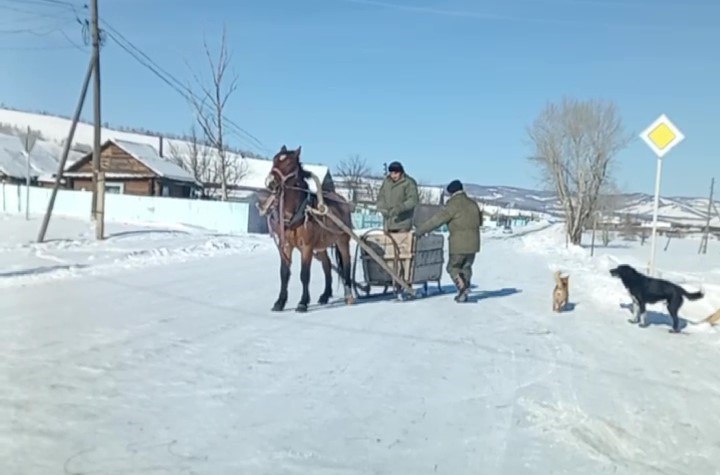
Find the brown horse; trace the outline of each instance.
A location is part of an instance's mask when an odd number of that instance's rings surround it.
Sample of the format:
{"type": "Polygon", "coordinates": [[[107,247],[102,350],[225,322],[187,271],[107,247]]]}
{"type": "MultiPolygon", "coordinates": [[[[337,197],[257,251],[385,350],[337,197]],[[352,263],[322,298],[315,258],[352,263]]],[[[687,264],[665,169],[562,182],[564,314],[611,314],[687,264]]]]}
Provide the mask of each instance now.
{"type": "MultiPolygon", "coordinates": [[[[280,275],[281,279],[281,288],[278,298],[273,307],[272,311],[283,311],[288,297],[287,290],[292,259],[292,253],[295,248],[299,249],[301,254],[301,271],[300,276],[303,287],[302,297],[296,308],[298,312],[306,312],[310,298],[308,288],[310,277],[310,268],[313,256],[321,262],[325,277],[325,288],[318,301],[319,304],[326,304],[332,295],[332,285],[331,264],[327,251],[330,246],[335,248],[338,271],[344,282],[345,300],[348,305],[354,303],[351,286],[351,270],[350,237],[325,216],[312,213],[308,210],[317,205],[317,195],[311,192],[306,181],[312,175],[303,169],[300,159],[301,147],[296,150],[288,150],[284,144],[280,151],[274,156],[272,169],[266,180],[266,186],[271,193],[274,207],[270,214],[269,225],[271,232],[275,234],[281,259],[280,275]]],[[[337,194],[325,190],[323,194],[327,208],[346,225],[352,229],[350,204],[337,194]]]]}

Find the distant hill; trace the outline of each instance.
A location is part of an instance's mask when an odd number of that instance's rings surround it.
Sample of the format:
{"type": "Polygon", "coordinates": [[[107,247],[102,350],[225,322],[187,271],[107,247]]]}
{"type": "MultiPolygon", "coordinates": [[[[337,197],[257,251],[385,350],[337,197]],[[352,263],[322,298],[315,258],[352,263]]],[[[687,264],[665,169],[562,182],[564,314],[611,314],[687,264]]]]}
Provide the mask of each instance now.
{"type": "MultiPolygon", "coordinates": [[[[562,209],[556,193],[508,186],[494,186],[466,183],[465,188],[471,197],[488,205],[536,213],[540,213],[558,217],[562,216],[562,209]]],[[[26,112],[0,107],[0,131],[25,130],[28,126],[41,133],[42,138],[57,145],[64,143],[70,126],[70,118],[44,113],[26,112]]],[[[697,197],[662,197],[660,201],[659,220],[669,222],[699,226],[704,225],[708,202],[707,198],[697,197]]],[[[160,134],[123,127],[115,129],[104,127],[102,131],[104,139],[111,137],[118,139],[147,144],[159,149],[162,135],[163,147],[167,155],[175,151],[185,151],[188,146],[188,137],[170,134],[160,134]]],[[[619,216],[629,215],[642,220],[648,221],[652,220],[653,196],[641,193],[630,193],[617,196],[615,214],[619,216]]],[[[77,127],[75,137],[75,150],[90,150],[94,130],[91,124],[81,121],[77,127]]],[[[241,157],[258,158],[255,154],[241,151],[236,153],[241,157]]],[[[713,212],[711,224],[720,227],[720,218],[713,212]]],[[[441,192],[444,185],[427,188],[427,192],[441,192]]]]}

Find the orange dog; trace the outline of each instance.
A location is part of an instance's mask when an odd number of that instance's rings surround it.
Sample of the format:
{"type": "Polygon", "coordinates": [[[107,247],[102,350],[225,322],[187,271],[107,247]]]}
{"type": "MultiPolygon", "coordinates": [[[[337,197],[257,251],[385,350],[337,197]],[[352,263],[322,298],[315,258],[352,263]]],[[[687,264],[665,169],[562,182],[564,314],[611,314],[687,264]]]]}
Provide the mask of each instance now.
{"type": "Polygon", "coordinates": [[[702,321],[705,322],[709,323],[712,325],[716,325],[720,323],[720,310],[717,310],[717,311],[704,320],[702,321]]]}
{"type": "Polygon", "coordinates": [[[553,291],[553,311],[560,312],[564,309],[568,302],[569,296],[569,276],[561,276],[560,271],[556,271],[554,274],[556,285],[553,291]]]}

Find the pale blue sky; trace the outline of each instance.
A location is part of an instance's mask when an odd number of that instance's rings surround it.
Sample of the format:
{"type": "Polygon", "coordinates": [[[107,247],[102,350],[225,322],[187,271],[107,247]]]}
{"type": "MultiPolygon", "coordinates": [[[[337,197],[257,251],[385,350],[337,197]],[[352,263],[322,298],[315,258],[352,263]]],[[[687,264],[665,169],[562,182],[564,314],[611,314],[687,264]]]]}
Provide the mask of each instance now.
{"type": "MultiPolygon", "coordinates": [[[[615,100],[629,132],[638,133],[664,112],[684,131],[687,140],[666,157],[662,190],[665,195],[706,195],[711,175],[720,175],[720,154],[715,139],[720,133],[718,116],[720,75],[720,3],[715,0],[506,0],[502,1],[438,0],[99,0],[101,17],[166,69],[185,82],[190,80],[188,64],[203,72],[202,42],[204,34],[212,46],[218,43],[223,22],[227,27],[234,68],[240,75],[240,87],[229,103],[227,116],[259,138],[268,150],[303,145],[305,160],[333,166],[352,152],[360,154],[379,171],[384,161],[401,160],[409,173],[422,182],[443,184],[454,178],[486,185],[538,186],[538,173],[526,159],[531,151],[525,130],[546,103],[564,96],[615,100]]],[[[77,0],[0,0],[0,101],[15,107],[71,115],[89,55],[68,42],[82,43],[81,29],[69,4],[75,5],[81,19],[88,13],[77,0]]],[[[193,117],[184,99],[109,40],[102,53],[103,121],[176,133],[188,131],[193,117]]],[[[655,166],[653,153],[638,138],[619,158],[617,176],[623,191],[653,192],[655,166]]],[[[233,137],[234,145],[247,145],[233,137]]]]}

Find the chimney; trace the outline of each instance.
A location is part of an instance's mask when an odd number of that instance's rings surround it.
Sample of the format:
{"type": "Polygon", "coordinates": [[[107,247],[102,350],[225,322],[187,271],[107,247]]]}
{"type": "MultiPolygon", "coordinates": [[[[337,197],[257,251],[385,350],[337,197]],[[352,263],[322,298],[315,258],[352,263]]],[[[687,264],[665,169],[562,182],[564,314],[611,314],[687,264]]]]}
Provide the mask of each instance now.
{"type": "Polygon", "coordinates": [[[159,136],[159,156],[162,158],[164,158],[163,151],[163,136],[159,136]]]}

